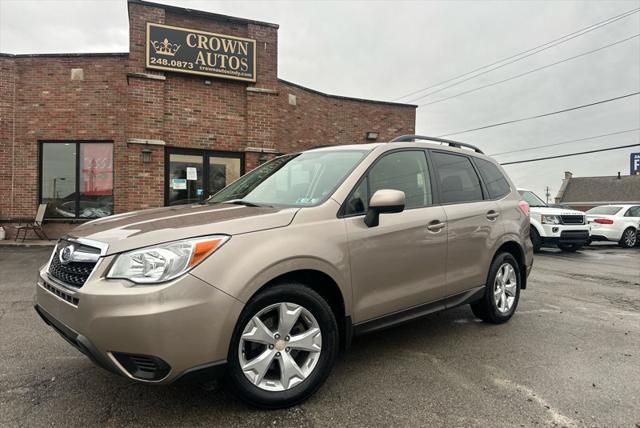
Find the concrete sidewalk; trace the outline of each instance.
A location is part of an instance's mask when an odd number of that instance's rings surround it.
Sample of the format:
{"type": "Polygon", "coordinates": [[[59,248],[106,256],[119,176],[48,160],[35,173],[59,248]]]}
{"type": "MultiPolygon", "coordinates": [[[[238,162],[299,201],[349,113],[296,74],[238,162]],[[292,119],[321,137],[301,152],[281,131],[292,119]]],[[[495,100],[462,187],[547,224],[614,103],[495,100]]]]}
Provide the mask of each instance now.
{"type": "Polygon", "coordinates": [[[35,246],[40,247],[55,246],[57,240],[30,240],[28,239],[24,241],[20,240],[16,241],[12,240],[0,240],[0,246],[11,246],[28,247],[35,246]]]}

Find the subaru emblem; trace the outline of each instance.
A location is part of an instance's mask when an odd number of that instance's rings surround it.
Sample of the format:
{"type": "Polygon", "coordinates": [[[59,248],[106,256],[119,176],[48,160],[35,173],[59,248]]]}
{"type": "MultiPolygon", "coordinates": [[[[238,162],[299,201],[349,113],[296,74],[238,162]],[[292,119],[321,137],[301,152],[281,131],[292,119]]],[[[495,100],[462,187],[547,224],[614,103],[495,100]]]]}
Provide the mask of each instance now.
{"type": "Polygon", "coordinates": [[[75,249],[73,245],[68,245],[61,250],[59,254],[59,259],[62,264],[65,265],[72,261],[72,257],[75,249]]]}

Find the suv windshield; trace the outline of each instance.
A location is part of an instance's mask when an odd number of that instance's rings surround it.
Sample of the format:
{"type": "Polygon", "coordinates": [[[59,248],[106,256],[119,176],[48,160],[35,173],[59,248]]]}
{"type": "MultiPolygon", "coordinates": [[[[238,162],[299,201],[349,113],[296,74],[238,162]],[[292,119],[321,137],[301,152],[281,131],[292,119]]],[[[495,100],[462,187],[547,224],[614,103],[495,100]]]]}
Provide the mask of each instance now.
{"type": "Polygon", "coordinates": [[[600,207],[595,207],[587,211],[587,215],[588,214],[614,215],[617,214],[622,208],[623,207],[615,206],[598,206],[600,207]]]}
{"type": "Polygon", "coordinates": [[[548,206],[543,200],[539,198],[536,194],[531,191],[519,191],[520,194],[524,200],[528,203],[530,207],[544,207],[548,206]]]}
{"type": "Polygon", "coordinates": [[[329,151],[324,150],[304,152],[296,154],[281,156],[259,167],[234,182],[210,198],[209,203],[229,202],[248,205],[285,206],[310,206],[319,204],[328,198],[342,181],[365,156],[370,150],[341,150],[329,151]]]}

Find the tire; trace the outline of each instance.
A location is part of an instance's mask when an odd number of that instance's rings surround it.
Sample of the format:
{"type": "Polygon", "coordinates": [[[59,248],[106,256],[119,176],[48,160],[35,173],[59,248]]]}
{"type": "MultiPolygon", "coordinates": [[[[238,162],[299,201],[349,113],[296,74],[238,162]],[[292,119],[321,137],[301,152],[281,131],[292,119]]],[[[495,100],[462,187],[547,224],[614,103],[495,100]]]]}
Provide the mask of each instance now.
{"type": "Polygon", "coordinates": [[[328,377],[335,362],[339,347],[339,336],[337,323],[333,312],[328,304],[317,292],[302,284],[293,282],[278,284],[259,293],[250,300],[241,314],[234,330],[228,355],[227,382],[233,392],[242,400],[255,407],[273,409],[290,407],[306,399],[316,392],[328,377]],[[279,319],[281,313],[288,314],[289,323],[296,318],[292,328],[282,327],[282,333],[276,341],[276,334],[280,334],[282,323],[279,319]],[[296,341],[296,345],[319,350],[311,352],[301,350],[293,345],[295,336],[303,337],[307,334],[305,342],[296,341]],[[242,371],[253,364],[259,368],[242,371]],[[320,336],[312,333],[311,329],[320,331],[320,336]],[[257,328],[261,322],[267,330],[257,328]],[[273,334],[274,339],[271,343],[269,334],[273,334]],[[268,358],[270,363],[260,364],[268,358]],[[296,311],[299,315],[290,315],[296,311]],[[255,339],[264,340],[258,343],[255,339]],[[268,369],[260,370],[263,366],[268,369]]]}
{"type": "Polygon", "coordinates": [[[530,232],[530,238],[532,242],[533,245],[533,249],[534,253],[538,253],[540,250],[542,245],[542,241],[540,236],[536,229],[532,226],[530,232]]]}
{"type": "Polygon", "coordinates": [[[632,227],[628,227],[630,228],[625,229],[619,242],[619,245],[623,248],[630,248],[634,247],[637,243],[637,231],[632,227]]]}
{"type": "MultiPolygon", "coordinates": [[[[501,324],[507,322],[514,314],[519,301],[521,281],[521,277],[519,265],[513,256],[509,253],[499,253],[492,262],[489,272],[483,298],[471,304],[472,311],[475,316],[485,322],[496,324],[501,324]],[[515,281],[513,276],[509,275],[511,285],[515,282],[516,287],[508,287],[512,294],[511,296],[506,288],[498,277],[500,271],[504,277],[504,270],[505,265],[509,265],[512,270],[515,277],[515,281]],[[496,303],[496,290],[504,289],[506,293],[502,293],[505,299],[512,297],[513,299],[508,307],[502,304],[502,297],[498,297],[499,301],[496,303]]],[[[508,299],[505,304],[509,303],[508,299]]]]}
{"type": "Polygon", "coordinates": [[[558,249],[559,247],[562,251],[569,252],[575,252],[579,250],[583,247],[583,245],[573,244],[558,244],[558,249]]]}

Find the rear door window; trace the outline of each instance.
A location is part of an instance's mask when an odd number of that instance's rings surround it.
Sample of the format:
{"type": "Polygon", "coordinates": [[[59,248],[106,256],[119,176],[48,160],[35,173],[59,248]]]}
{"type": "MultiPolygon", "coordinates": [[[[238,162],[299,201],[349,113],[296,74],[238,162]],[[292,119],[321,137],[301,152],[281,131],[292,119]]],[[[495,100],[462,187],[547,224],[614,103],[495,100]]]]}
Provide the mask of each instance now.
{"type": "Polygon", "coordinates": [[[474,161],[479,171],[491,199],[498,199],[503,197],[510,193],[511,189],[508,181],[498,167],[491,162],[480,158],[474,158],[474,161]]]}
{"type": "Polygon", "coordinates": [[[438,181],[440,193],[440,202],[445,204],[452,203],[459,203],[479,201],[483,201],[483,195],[480,180],[470,160],[467,156],[438,152],[432,152],[432,158],[436,168],[436,176],[438,181]]]}

